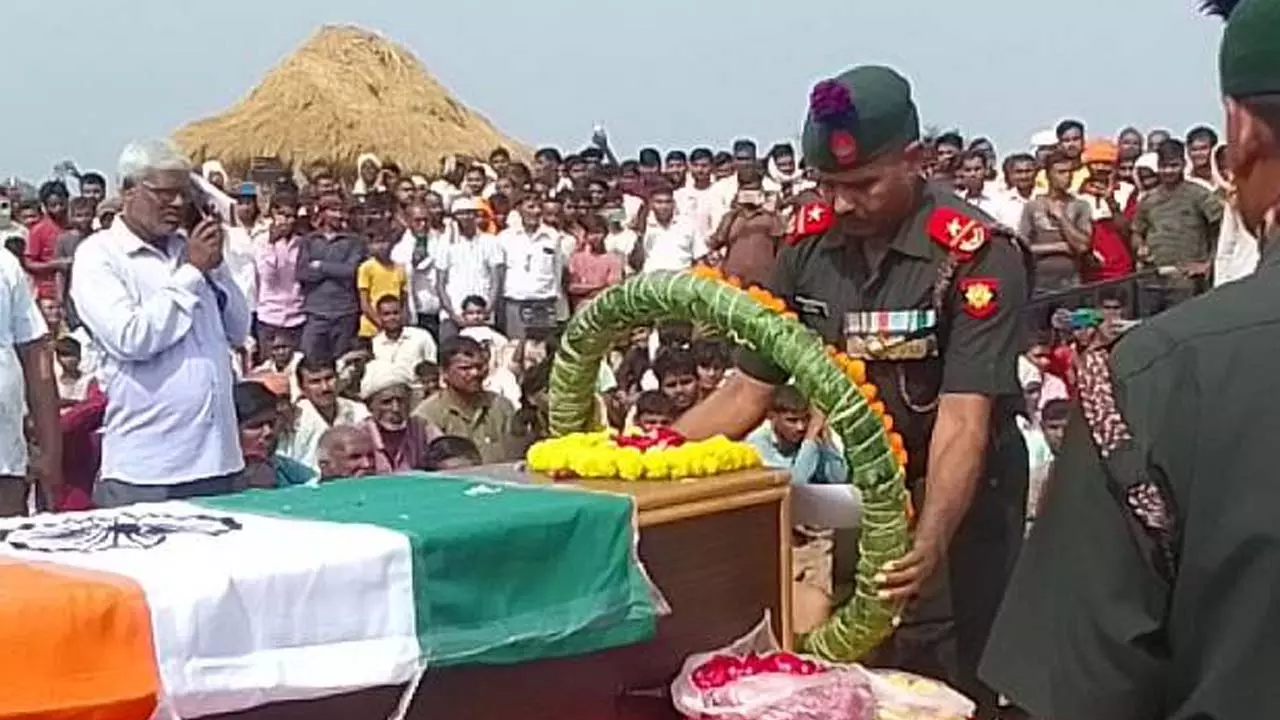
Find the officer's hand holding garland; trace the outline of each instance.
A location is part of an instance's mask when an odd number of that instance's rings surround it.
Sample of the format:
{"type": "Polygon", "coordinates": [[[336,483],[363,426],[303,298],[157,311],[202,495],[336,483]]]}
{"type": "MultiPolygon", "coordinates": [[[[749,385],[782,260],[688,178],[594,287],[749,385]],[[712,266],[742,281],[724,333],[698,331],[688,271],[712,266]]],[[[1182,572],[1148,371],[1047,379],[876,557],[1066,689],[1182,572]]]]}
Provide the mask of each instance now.
{"type": "Polygon", "coordinates": [[[887,599],[908,599],[915,596],[940,566],[951,540],[970,506],[976,489],[988,440],[992,401],[990,397],[972,394],[943,394],[940,398],[928,456],[925,502],[919,516],[912,548],[905,556],[895,562],[887,563],[876,580],[880,587],[880,597],[887,599]]]}

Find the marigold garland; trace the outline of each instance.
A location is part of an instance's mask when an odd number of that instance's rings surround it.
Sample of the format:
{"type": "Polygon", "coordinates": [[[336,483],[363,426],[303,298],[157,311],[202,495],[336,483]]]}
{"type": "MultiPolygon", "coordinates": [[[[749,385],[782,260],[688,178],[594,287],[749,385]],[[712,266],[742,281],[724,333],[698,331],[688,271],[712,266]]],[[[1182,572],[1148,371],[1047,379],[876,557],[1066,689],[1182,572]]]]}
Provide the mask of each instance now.
{"type": "Polygon", "coordinates": [[[657,437],[653,443],[627,444],[627,440],[632,438],[645,439],[645,434],[634,431],[623,433],[606,431],[574,433],[541,441],[529,448],[526,458],[529,469],[559,479],[565,478],[643,480],[674,480],[715,475],[759,467],[764,463],[755,447],[747,443],[732,441],[722,435],[700,441],[661,442],[657,437]]]}

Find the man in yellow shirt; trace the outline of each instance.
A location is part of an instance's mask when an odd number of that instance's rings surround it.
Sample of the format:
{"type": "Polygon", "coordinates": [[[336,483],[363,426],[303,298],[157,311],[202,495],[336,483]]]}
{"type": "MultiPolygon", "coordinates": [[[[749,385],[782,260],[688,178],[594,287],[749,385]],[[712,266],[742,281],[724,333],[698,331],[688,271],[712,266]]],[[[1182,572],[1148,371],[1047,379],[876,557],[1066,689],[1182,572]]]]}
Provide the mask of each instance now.
{"type": "MultiPolygon", "coordinates": [[[[1077,193],[1091,174],[1081,160],[1085,144],[1085,127],[1082,121],[1071,119],[1065,119],[1058,124],[1055,131],[1058,141],[1057,147],[1074,162],[1074,168],[1069,189],[1073,193],[1077,193]]],[[[1035,195],[1042,195],[1048,193],[1048,181],[1043,167],[1036,175],[1035,195]]]]}
{"type": "Polygon", "coordinates": [[[359,333],[360,338],[372,338],[379,330],[377,309],[374,302],[389,296],[397,298],[404,304],[407,288],[407,276],[402,266],[390,259],[390,253],[393,242],[392,235],[398,235],[395,228],[383,223],[369,229],[368,240],[369,258],[360,264],[357,273],[357,287],[362,316],[359,333]]]}

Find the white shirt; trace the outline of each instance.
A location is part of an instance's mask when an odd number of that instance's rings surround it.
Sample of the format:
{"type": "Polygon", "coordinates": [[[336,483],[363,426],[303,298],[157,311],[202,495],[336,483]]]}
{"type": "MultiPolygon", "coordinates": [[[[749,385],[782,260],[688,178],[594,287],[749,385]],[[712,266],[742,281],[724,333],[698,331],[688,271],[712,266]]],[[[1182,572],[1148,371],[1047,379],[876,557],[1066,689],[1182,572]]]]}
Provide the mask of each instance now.
{"type": "Polygon", "coordinates": [[[1029,469],[1029,480],[1026,513],[1028,522],[1034,519],[1051,472],[1055,459],[1051,448],[1042,430],[1022,415],[1017,415],[1016,422],[1028,451],[1029,469]]]}
{"type": "Polygon", "coordinates": [[[93,379],[89,374],[82,372],[74,379],[70,378],[64,373],[60,364],[55,362],[54,369],[58,387],[59,397],[63,400],[81,401],[85,399],[89,385],[93,379]]]}
{"type": "Polygon", "coordinates": [[[108,399],[103,425],[101,477],[139,485],[171,485],[233,473],[243,469],[232,391],[231,349],[246,342],[251,319],[244,296],[237,290],[225,263],[207,275],[184,261],[185,241],[178,234],[169,238],[164,252],[138,238],[120,217],[112,226],[89,237],[78,246],[70,291],[83,322],[104,354],[98,378],[108,399]],[[219,307],[218,292],[226,306],[219,307]]]}
{"type": "Polygon", "coordinates": [[[1225,204],[1213,264],[1213,278],[1215,287],[1247,276],[1255,271],[1260,259],[1259,242],[1246,228],[1234,203],[1229,201],[1225,204]]]}
{"type": "Polygon", "coordinates": [[[690,224],[696,237],[705,242],[717,228],[712,219],[718,214],[723,215],[715,208],[719,208],[718,191],[714,183],[703,189],[696,188],[690,179],[689,183],[675,191],[673,196],[679,217],[690,224]]]}
{"type": "Polygon", "coordinates": [[[990,192],[984,187],[983,191],[977,196],[970,196],[962,192],[956,193],[965,201],[984,212],[1004,227],[1014,230],[1019,229],[1024,204],[1015,203],[1007,194],[990,192]]]}
{"type": "Polygon", "coordinates": [[[297,377],[297,369],[304,356],[302,352],[295,351],[284,369],[277,369],[273,360],[269,358],[251,370],[253,375],[266,374],[287,375],[290,389],[290,400],[295,401],[302,396],[297,377]]]}
{"type": "Polygon", "coordinates": [[[727,177],[714,181],[712,185],[709,197],[711,204],[710,210],[711,218],[711,228],[716,228],[724,217],[732,208],[733,202],[737,195],[738,187],[738,181],[735,173],[727,177]]]}
{"type": "Polygon", "coordinates": [[[82,373],[96,377],[98,369],[102,362],[102,353],[93,339],[82,325],[66,334],[80,343],[81,351],[81,362],[80,366],[82,373]]]}
{"type": "Polygon", "coordinates": [[[606,251],[618,256],[622,260],[624,275],[630,275],[633,271],[629,263],[629,257],[638,239],[637,233],[629,228],[625,228],[620,231],[611,233],[605,237],[604,244],[606,251]]]}
{"type": "Polygon", "coordinates": [[[437,345],[430,332],[424,329],[412,326],[406,326],[401,331],[399,338],[393,340],[380,330],[372,339],[372,351],[374,359],[385,361],[403,369],[411,376],[415,378],[414,371],[418,364],[424,361],[437,362],[437,345]]]}
{"type": "MultiPolygon", "coordinates": [[[[1084,193],[1078,193],[1077,197],[1087,203],[1091,210],[1091,218],[1094,222],[1111,219],[1113,215],[1109,204],[1103,199],[1095,195],[1084,193]]],[[[1136,191],[1136,187],[1128,183],[1119,183],[1112,195],[1122,212],[1132,196],[1136,191]]]]}
{"type": "Polygon", "coordinates": [[[633,224],[638,216],[640,211],[644,205],[644,201],[640,198],[634,195],[628,194],[623,194],[622,198],[625,217],[625,223],[628,227],[633,224]]]}
{"type": "Polygon", "coordinates": [[[436,256],[436,265],[439,271],[445,273],[445,291],[455,313],[461,314],[463,301],[469,296],[476,295],[489,301],[491,287],[497,278],[498,271],[505,263],[503,250],[493,234],[479,232],[469,240],[458,233],[449,244],[441,246],[436,256]]]}
{"type": "Polygon", "coordinates": [[[678,271],[688,269],[696,258],[706,253],[705,244],[698,242],[693,233],[692,227],[678,218],[674,218],[670,224],[664,227],[652,217],[648,220],[644,236],[644,258],[643,271],[668,270],[678,271]]]}
{"type": "MultiPolygon", "coordinates": [[[[1015,231],[1020,227],[1021,219],[1026,206],[1031,198],[1025,198],[1015,189],[1009,188],[999,194],[1002,195],[1010,217],[1015,218],[1016,222],[1011,226],[1015,231]]],[[[1035,192],[1031,197],[1036,197],[1035,192]]]]}
{"type": "Polygon", "coordinates": [[[418,243],[416,236],[410,231],[406,230],[401,238],[392,249],[390,254],[391,260],[403,268],[408,279],[409,289],[409,320],[414,323],[419,316],[433,316],[439,313],[440,305],[436,287],[438,276],[437,260],[438,250],[452,241],[454,227],[451,221],[446,221],[445,229],[440,231],[430,230],[426,242],[426,252],[415,265],[414,258],[418,243]]]}
{"type": "Polygon", "coordinates": [[[248,308],[251,313],[256,309],[257,291],[257,278],[255,258],[255,235],[245,228],[238,226],[224,226],[224,263],[233,281],[244,296],[248,308]]]}
{"type": "Polygon", "coordinates": [[[29,281],[17,258],[6,250],[0,250],[0,475],[21,477],[26,475],[28,458],[23,426],[26,403],[24,373],[15,347],[37,340],[49,332],[34,298],[29,281]]]}
{"type": "Polygon", "coordinates": [[[509,342],[508,338],[491,327],[485,326],[469,326],[458,329],[458,334],[472,339],[484,346],[488,346],[490,357],[490,372],[496,371],[503,364],[509,342]]]}
{"type": "Polygon", "coordinates": [[[527,231],[521,222],[517,222],[498,234],[498,242],[505,254],[504,297],[517,301],[553,299],[558,295],[565,264],[562,252],[560,233],[544,225],[531,232],[527,231]]]}
{"type": "MultiPolygon", "coordinates": [[[[319,413],[308,399],[304,398],[296,404],[296,416],[292,434],[282,437],[277,450],[280,454],[291,458],[311,468],[318,470],[317,454],[320,437],[331,427],[319,413]]],[[[354,426],[370,416],[369,412],[364,404],[338,396],[333,426],[354,426]]]]}
{"type": "Polygon", "coordinates": [[[463,194],[459,188],[448,181],[443,179],[438,179],[429,184],[429,190],[442,198],[444,208],[450,208],[454,199],[463,194]]]}
{"type": "Polygon", "coordinates": [[[520,407],[521,403],[522,392],[519,381],[509,368],[502,367],[495,370],[488,375],[483,384],[484,389],[488,391],[504,397],[516,407],[520,407]]]}

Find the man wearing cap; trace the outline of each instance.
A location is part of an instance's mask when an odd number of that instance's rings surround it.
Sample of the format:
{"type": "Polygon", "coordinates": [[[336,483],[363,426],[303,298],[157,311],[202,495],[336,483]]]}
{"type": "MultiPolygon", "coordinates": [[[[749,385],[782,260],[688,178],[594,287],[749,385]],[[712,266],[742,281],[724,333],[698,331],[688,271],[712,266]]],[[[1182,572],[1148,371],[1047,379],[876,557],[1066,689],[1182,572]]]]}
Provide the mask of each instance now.
{"type": "Polygon", "coordinates": [[[1056,133],[1052,130],[1043,130],[1035,132],[1030,139],[1030,146],[1038,165],[1043,167],[1045,159],[1058,149],[1058,142],[1056,133]]]}
{"type": "Polygon", "coordinates": [[[498,308],[506,263],[504,251],[494,235],[479,230],[481,204],[477,198],[461,196],[453,201],[451,208],[457,229],[452,242],[438,248],[437,266],[437,292],[442,312],[440,341],[457,334],[462,325],[462,306],[466,298],[474,295],[487,299],[489,308],[498,308]]]}
{"type": "MultiPolygon", "coordinates": [[[[786,299],[801,321],[866,363],[868,376],[877,385],[907,444],[909,483],[919,510],[913,550],[876,578],[886,599],[915,599],[898,630],[873,661],[944,678],[980,702],[987,717],[995,708],[995,695],[976,682],[976,665],[1021,538],[1029,461],[1014,419],[1021,401],[1016,375],[1021,311],[1028,296],[1028,259],[1020,246],[989,217],[946,189],[923,182],[919,119],[908,81],[890,68],[864,65],[815,86],[802,136],[803,160],[814,170],[827,203],[800,207],[791,236],[780,251],[768,289],[786,299]]],[[[786,373],[759,356],[745,351],[737,360],[741,372],[679,420],[678,428],[693,439],[720,433],[741,437],[756,427],[765,414],[773,388],[787,381],[786,373]]]]}
{"type": "Polygon", "coordinates": [[[250,312],[256,312],[257,296],[257,277],[254,246],[257,238],[264,233],[265,228],[258,224],[260,213],[257,188],[253,182],[243,182],[232,187],[232,196],[235,201],[235,223],[224,230],[225,240],[224,259],[235,283],[245,296],[250,312]]]}
{"type": "Polygon", "coordinates": [[[1280,686],[1274,678],[1280,623],[1275,591],[1280,564],[1275,515],[1280,499],[1275,469],[1275,428],[1280,422],[1280,376],[1269,367],[1280,345],[1280,45],[1280,0],[1222,1],[1206,5],[1228,19],[1218,61],[1242,223],[1261,241],[1261,262],[1255,274],[1190,300],[1126,333],[1108,353],[1101,348],[1084,355],[1078,398],[1042,511],[1018,564],[982,665],[982,677],[1035,716],[1065,720],[1274,718],[1280,713],[1280,686]]]}
{"type": "Polygon", "coordinates": [[[364,239],[348,230],[348,210],[345,199],[337,192],[318,196],[312,224],[314,231],[299,243],[296,265],[296,277],[303,294],[303,310],[307,318],[303,328],[300,345],[305,357],[332,360],[349,352],[355,343],[360,318],[359,301],[356,291],[356,275],[358,267],[367,255],[364,239]]]}
{"type": "Polygon", "coordinates": [[[360,386],[361,399],[367,404],[371,415],[360,425],[368,432],[374,443],[374,470],[379,473],[388,473],[427,469],[424,454],[428,443],[441,435],[440,430],[428,422],[410,414],[412,374],[404,368],[384,360],[374,360],[367,365],[360,386]]]}

